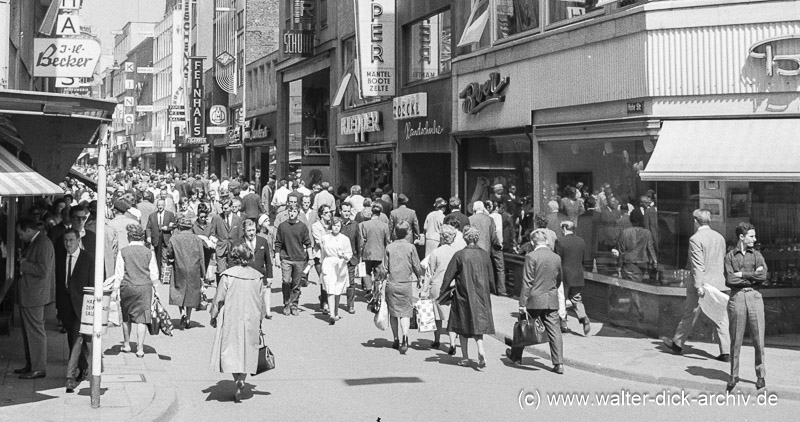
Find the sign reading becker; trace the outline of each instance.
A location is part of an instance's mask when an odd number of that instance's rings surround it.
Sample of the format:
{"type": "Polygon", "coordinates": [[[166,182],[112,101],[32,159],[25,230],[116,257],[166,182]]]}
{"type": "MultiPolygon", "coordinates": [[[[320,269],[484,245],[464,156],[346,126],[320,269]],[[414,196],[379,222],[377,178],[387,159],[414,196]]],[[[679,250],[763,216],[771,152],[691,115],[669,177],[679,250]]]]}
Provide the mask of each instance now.
{"type": "Polygon", "coordinates": [[[91,77],[98,62],[101,52],[100,43],[92,39],[36,38],[34,42],[34,56],[35,60],[33,72],[35,77],[91,77]]]}

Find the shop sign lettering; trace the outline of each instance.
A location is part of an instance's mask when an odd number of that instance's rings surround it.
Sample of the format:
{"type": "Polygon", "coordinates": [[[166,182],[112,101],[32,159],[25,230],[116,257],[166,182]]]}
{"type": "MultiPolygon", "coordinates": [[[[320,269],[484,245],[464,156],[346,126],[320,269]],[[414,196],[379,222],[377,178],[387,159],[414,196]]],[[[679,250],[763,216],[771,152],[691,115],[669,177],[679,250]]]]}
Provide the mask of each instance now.
{"type": "Polygon", "coordinates": [[[393,98],[393,119],[398,120],[427,116],[427,93],[423,92],[393,98]]]}
{"type": "Polygon", "coordinates": [[[471,83],[459,93],[459,98],[463,100],[462,105],[462,111],[466,114],[477,114],[489,105],[500,102],[504,102],[505,98],[504,92],[510,82],[510,77],[501,78],[499,73],[494,72],[489,74],[489,79],[481,84],[475,83],[471,83]]]}
{"type": "Polygon", "coordinates": [[[35,38],[34,43],[34,55],[35,59],[33,72],[35,77],[72,77],[87,78],[92,76],[100,56],[101,50],[100,43],[92,39],[56,38],[35,38]]]}
{"type": "Polygon", "coordinates": [[[434,119],[432,123],[426,120],[424,123],[420,122],[415,129],[409,121],[405,125],[405,139],[408,140],[414,137],[427,136],[440,135],[446,132],[445,128],[438,124],[434,119]]]}
{"type": "Polygon", "coordinates": [[[190,0],[183,0],[183,44],[184,50],[183,54],[184,58],[183,63],[183,67],[184,79],[188,81],[189,79],[189,66],[190,46],[191,24],[191,11],[190,9],[191,5],[190,0]]]}
{"type": "Polygon", "coordinates": [[[355,135],[367,132],[377,132],[382,130],[380,124],[380,112],[375,111],[369,112],[341,118],[340,124],[341,134],[344,135],[355,135]]]}
{"type": "Polygon", "coordinates": [[[749,56],[755,59],[764,60],[765,71],[768,76],[773,77],[776,69],[779,76],[796,76],[800,75],[800,52],[797,51],[797,47],[800,42],[800,35],[788,35],[768,39],[759,42],[750,47],[749,52],[749,56]]]}
{"type": "Polygon", "coordinates": [[[360,71],[358,79],[360,90],[364,97],[394,96],[396,75],[394,50],[395,42],[395,0],[355,0],[356,6],[356,23],[358,56],[360,71]]]}
{"type": "Polygon", "coordinates": [[[203,101],[204,92],[203,79],[203,58],[199,57],[190,57],[190,78],[189,101],[189,128],[188,137],[195,138],[199,138],[205,135],[204,123],[205,124],[203,101]]]}

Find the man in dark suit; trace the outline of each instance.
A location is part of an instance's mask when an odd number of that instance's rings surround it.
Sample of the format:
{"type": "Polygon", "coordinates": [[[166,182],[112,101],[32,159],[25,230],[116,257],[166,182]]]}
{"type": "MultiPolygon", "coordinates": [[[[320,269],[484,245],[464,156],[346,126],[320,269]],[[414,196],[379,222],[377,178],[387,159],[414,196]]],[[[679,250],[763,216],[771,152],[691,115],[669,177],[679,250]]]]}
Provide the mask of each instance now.
{"type": "Polygon", "coordinates": [[[255,224],[261,212],[260,202],[261,200],[258,194],[254,193],[250,188],[250,185],[247,183],[243,183],[242,186],[243,192],[248,192],[242,198],[243,213],[246,218],[252,220],[255,224]]]}
{"type": "Polygon", "coordinates": [[[163,199],[159,199],[156,205],[156,211],[150,214],[146,226],[146,235],[148,243],[153,245],[159,272],[159,279],[163,273],[163,261],[165,258],[164,252],[172,233],[176,226],[177,222],[173,213],[165,209],[166,203],[163,199]]]}
{"type": "Polygon", "coordinates": [[[367,295],[371,296],[372,286],[372,273],[373,269],[384,263],[386,246],[391,242],[390,235],[389,226],[380,219],[383,207],[379,204],[373,204],[371,208],[372,215],[371,219],[359,224],[359,254],[366,267],[366,277],[362,278],[363,289],[367,291],[367,295]]]}
{"type": "Polygon", "coordinates": [[[392,237],[392,240],[396,240],[393,229],[400,221],[406,221],[411,229],[406,236],[406,240],[413,245],[419,237],[420,233],[419,221],[415,211],[407,207],[407,204],[409,200],[407,196],[402,193],[398,195],[398,208],[391,211],[390,216],[390,233],[392,237]]]}
{"type": "Polygon", "coordinates": [[[575,230],[576,235],[584,240],[586,246],[584,251],[583,266],[586,271],[593,271],[594,258],[597,251],[597,229],[600,225],[600,214],[595,210],[595,199],[590,196],[584,200],[585,212],[579,216],[577,220],[577,226],[575,230]]]}
{"type": "Polygon", "coordinates": [[[469,218],[461,212],[461,202],[459,198],[454,196],[449,199],[449,205],[451,212],[444,219],[444,224],[450,224],[450,220],[457,220],[460,224],[460,229],[463,233],[464,228],[469,224],[469,218]]]}
{"type": "Polygon", "coordinates": [[[341,233],[349,238],[353,254],[351,258],[347,263],[348,269],[349,284],[347,288],[347,301],[348,311],[351,315],[355,313],[354,303],[355,301],[355,280],[356,268],[359,262],[359,250],[357,246],[359,237],[359,223],[352,219],[352,205],[346,202],[341,204],[340,211],[343,220],[342,224],[341,233]]]}
{"type": "Polygon", "coordinates": [[[53,244],[44,232],[38,230],[37,221],[27,218],[22,218],[17,222],[16,229],[18,235],[22,242],[29,244],[20,258],[19,270],[20,276],[18,287],[21,319],[26,362],[25,367],[14,370],[14,374],[20,374],[20,379],[31,379],[42,378],[46,377],[47,353],[47,345],[44,316],[44,309],[46,305],[55,302],[55,272],[54,263],[55,257],[53,244]]]}
{"type": "Polygon", "coordinates": [[[488,215],[484,203],[480,201],[476,201],[473,206],[474,214],[469,217],[469,225],[477,228],[480,234],[477,246],[478,246],[490,255],[493,265],[495,277],[490,282],[490,289],[492,293],[502,296],[506,296],[505,279],[505,272],[504,261],[501,242],[497,235],[496,225],[493,219],[488,215]]]}
{"type": "Polygon", "coordinates": [[[227,262],[230,250],[232,250],[232,246],[242,238],[242,218],[236,215],[233,210],[233,201],[227,200],[222,203],[222,214],[215,215],[212,219],[212,235],[217,239],[216,250],[217,272],[217,281],[219,281],[220,274],[228,268],[227,262]]]}
{"type": "MultiPolygon", "coordinates": [[[[561,222],[561,228],[564,236],[557,240],[555,248],[557,254],[561,257],[565,296],[570,300],[580,322],[582,323],[584,334],[588,336],[591,327],[589,318],[587,317],[584,306],[582,302],[581,291],[585,283],[583,273],[583,262],[585,247],[585,241],[574,234],[574,223],[570,220],[566,220],[561,222]]],[[[565,332],[567,319],[566,317],[561,321],[562,327],[562,332],[565,332]]]]}
{"type": "Polygon", "coordinates": [[[86,223],[89,217],[89,212],[86,207],[80,205],[70,208],[69,214],[71,219],[67,222],[69,227],[60,233],[51,231],[56,236],[53,241],[54,250],[56,253],[63,252],[64,248],[64,233],[70,229],[75,229],[79,234],[79,247],[82,249],[94,254],[96,249],[96,236],[94,232],[85,228],[86,223]]]}
{"type": "Polygon", "coordinates": [[[90,350],[91,336],[82,336],[79,332],[80,328],[83,297],[83,287],[89,287],[94,276],[94,258],[90,252],[83,250],[79,247],[80,234],[76,228],[69,228],[62,237],[63,246],[55,252],[56,306],[58,315],[67,331],[67,337],[70,353],[67,369],[66,392],[73,392],[78,383],[89,373],[91,361],[90,350]]]}
{"type": "Polygon", "coordinates": [[[235,244],[243,244],[248,247],[253,254],[253,259],[248,266],[262,273],[262,282],[265,287],[263,299],[267,312],[266,318],[271,320],[271,304],[270,300],[273,271],[272,259],[267,239],[256,235],[257,231],[256,224],[249,219],[243,221],[242,225],[244,233],[244,237],[235,244]]]}
{"type": "MultiPolygon", "coordinates": [[[[549,339],[551,358],[554,366],[553,371],[559,374],[563,374],[563,361],[562,354],[563,350],[562,335],[559,328],[558,301],[558,288],[562,280],[561,258],[550,250],[547,244],[547,236],[542,230],[535,230],[531,236],[536,248],[525,257],[522,288],[519,301],[519,312],[521,316],[527,313],[530,318],[539,318],[543,323],[549,339]]],[[[520,364],[524,347],[515,347],[506,350],[506,356],[514,363],[520,364]]]]}

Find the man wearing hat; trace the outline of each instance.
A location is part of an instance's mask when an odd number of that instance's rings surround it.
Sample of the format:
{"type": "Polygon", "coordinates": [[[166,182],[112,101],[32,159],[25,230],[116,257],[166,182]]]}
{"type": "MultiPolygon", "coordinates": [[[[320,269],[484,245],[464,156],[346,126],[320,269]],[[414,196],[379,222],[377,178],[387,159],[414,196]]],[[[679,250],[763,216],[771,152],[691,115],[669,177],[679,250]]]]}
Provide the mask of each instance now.
{"type": "Polygon", "coordinates": [[[398,208],[391,211],[390,216],[390,233],[392,237],[392,240],[396,240],[394,231],[394,227],[401,221],[406,221],[411,228],[406,235],[406,240],[413,245],[420,236],[420,229],[418,219],[415,211],[407,207],[407,204],[409,200],[405,194],[402,193],[398,195],[398,208]]]}
{"type": "Polygon", "coordinates": [[[425,237],[425,256],[427,256],[435,249],[439,246],[441,230],[444,222],[444,211],[447,206],[447,202],[443,198],[438,197],[433,204],[434,210],[428,214],[424,223],[425,237]]]}

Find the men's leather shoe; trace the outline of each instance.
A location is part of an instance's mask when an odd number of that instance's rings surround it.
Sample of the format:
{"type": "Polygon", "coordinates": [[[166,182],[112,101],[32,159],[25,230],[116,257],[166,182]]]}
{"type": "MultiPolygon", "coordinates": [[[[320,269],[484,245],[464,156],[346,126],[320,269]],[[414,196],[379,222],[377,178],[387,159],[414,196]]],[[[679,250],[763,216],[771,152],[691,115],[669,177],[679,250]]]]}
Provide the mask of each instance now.
{"type": "Polygon", "coordinates": [[[682,348],[676,345],[673,341],[669,340],[664,340],[664,344],[668,346],[674,353],[680,355],[682,352],[682,348]]]}
{"type": "Polygon", "coordinates": [[[272,315],[267,315],[266,314],[265,319],[270,320],[273,318],[272,315]]]}
{"type": "Polygon", "coordinates": [[[34,371],[24,374],[20,375],[18,379],[32,379],[45,378],[46,376],[46,372],[44,371],[34,371]]]}
{"type": "Polygon", "coordinates": [[[78,384],[86,379],[86,370],[82,370],[84,371],[79,371],[79,373],[75,380],[78,384]]]}
{"type": "Polygon", "coordinates": [[[283,310],[283,314],[286,316],[289,316],[291,314],[291,310],[289,306],[285,306],[283,310]]]}
{"type": "Polygon", "coordinates": [[[519,365],[521,364],[521,358],[519,359],[515,359],[512,357],[512,353],[511,349],[506,349],[505,354],[508,359],[513,363],[519,365]]]}
{"type": "Polygon", "coordinates": [[[13,370],[13,373],[16,374],[25,374],[31,372],[31,368],[29,367],[24,367],[22,368],[21,368],[13,370]]]}
{"type": "Polygon", "coordinates": [[[588,336],[590,334],[591,328],[591,323],[588,317],[587,317],[582,320],[583,325],[583,329],[585,336],[588,336]]]}
{"type": "Polygon", "coordinates": [[[557,364],[559,365],[555,365],[553,369],[553,372],[559,374],[564,374],[564,369],[562,364],[557,364]]]}
{"type": "Polygon", "coordinates": [[[399,349],[399,346],[400,344],[398,339],[395,339],[392,345],[392,348],[395,349],[399,349]]]}
{"type": "Polygon", "coordinates": [[[728,354],[720,354],[716,359],[717,361],[726,362],[730,362],[730,355],[728,354]]]}
{"type": "Polygon", "coordinates": [[[78,383],[77,381],[70,378],[68,378],[66,384],[66,393],[73,393],[78,383]]]}
{"type": "Polygon", "coordinates": [[[764,389],[765,387],[765,379],[763,378],[758,378],[756,384],[756,389],[759,390],[764,389]]]}
{"type": "Polygon", "coordinates": [[[734,379],[730,381],[729,380],[726,387],[726,391],[728,392],[731,392],[735,387],[739,380],[738,376],[737,378],[734,379]]]}

